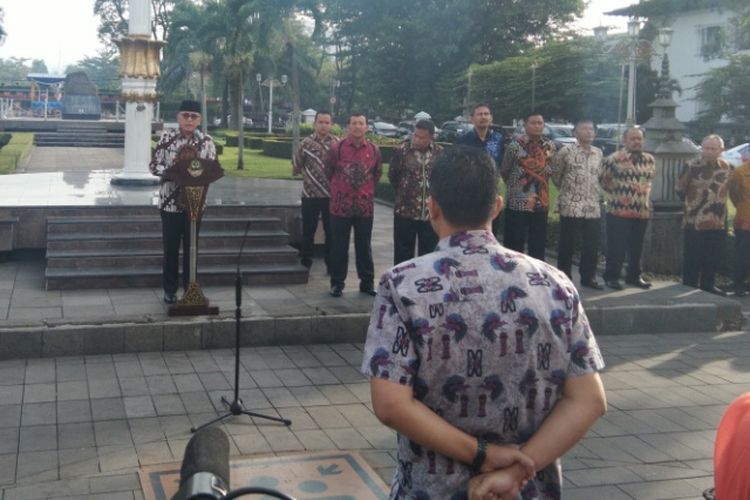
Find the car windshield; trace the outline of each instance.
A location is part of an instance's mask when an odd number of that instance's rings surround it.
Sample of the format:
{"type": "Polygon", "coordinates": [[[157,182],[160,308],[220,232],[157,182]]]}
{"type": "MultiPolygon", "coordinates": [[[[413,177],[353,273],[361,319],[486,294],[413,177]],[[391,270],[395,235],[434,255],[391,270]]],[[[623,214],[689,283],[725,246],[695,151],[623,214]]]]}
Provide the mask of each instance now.
{"type": "Polygon", "coordinates": [[[386,130],[395,130],[398,128],[394,125],[389,123],[383,122],[374,122],[374,127],[379,129],[386,130]]]}
{"type": "Polygon", "coordinates": [[[553,134],[558,137],[573,137],[573,131],[572,127],[562,126],[549,126],[549,128],[553,134]]]}

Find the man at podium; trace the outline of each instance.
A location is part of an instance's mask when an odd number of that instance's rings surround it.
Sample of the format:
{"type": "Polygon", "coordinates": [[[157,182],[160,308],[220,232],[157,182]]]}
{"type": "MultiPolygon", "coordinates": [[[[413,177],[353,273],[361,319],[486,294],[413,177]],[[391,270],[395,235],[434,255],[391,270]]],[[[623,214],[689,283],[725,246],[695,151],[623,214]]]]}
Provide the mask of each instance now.
{"type": "Polygon", "coordinates": [[[173,304],[177,301],[176,293],[178,286],[179,252],[181,244],[183,249],[182,281],[184,290],[187,290],[190,279],[190,218],[181,200],[182,196],[180,187],[174,182],[164,177],[164,172],[181,159],[186,158],[216,160],[216,149],[212,138],[198,130],[202,119],[200,102],[185,99],[181,104],[177,116],[178,129],[164,130],[155,148],[149,167],[152,174],[160,177],[159,206],[162,223],[163,245],[163,277],[164,303],[173,304]]]}

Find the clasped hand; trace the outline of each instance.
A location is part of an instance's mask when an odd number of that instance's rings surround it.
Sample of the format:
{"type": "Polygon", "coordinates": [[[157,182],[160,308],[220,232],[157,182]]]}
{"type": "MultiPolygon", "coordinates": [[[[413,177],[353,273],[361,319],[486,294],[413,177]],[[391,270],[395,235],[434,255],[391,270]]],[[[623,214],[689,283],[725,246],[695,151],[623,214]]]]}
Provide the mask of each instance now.
{"type": "Polygon", "coordinates": [[[533,460],[513,445],[488,445],[487,456],[481,469],[481,474],[471,479],[469,483],[469,499],[474,500],[512,500],[525,485],[536,473],[533,460]]]}

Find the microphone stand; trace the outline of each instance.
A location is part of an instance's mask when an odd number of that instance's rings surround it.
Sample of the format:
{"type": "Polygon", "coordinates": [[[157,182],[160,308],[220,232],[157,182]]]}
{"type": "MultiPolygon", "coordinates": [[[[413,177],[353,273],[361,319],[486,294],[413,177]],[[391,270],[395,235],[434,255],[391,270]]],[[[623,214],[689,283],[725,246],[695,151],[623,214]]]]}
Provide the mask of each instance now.
{"type": "Polygon", "coordinates": [[[237,261],[237,266],[235,280],[235,296],[236,300],[235,319],[236,328],[235,337],[235,364],[234,397],[233,401],[229,402],[225,396],[221,396],[221,401],[227,408],[228,412],[202,425],[193,427],[189,430],[194,433],[203,428],[223,420],[231,416],[243,415],[270,420],[282,423],[287,426],[291,425],[291,420],[248,411],[239,395],[240,346],[241,313],[242,293],[242,276],[240,267],[241,259],[250,225],[248,220],[245,230],[237,261]]]}

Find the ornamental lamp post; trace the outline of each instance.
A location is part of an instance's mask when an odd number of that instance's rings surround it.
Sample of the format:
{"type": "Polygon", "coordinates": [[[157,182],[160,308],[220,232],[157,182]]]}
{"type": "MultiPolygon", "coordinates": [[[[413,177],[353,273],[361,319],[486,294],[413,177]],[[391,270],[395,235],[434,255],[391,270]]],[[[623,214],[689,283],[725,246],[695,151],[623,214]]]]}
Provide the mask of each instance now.
{"type": "MultiPolygon", "coordinates": [[[[267,79],[261,83],[261,85],[269,87],[268,119],[268,128],[267,130],[268,134],[272,134],[273,118],[273,88],[276,86],[285,86],[288,80],[287,75],[283,74],[280,81],[272,78],[267,79]]],[[[260,82],[262,80],[262,76],[259,72],[256,75],[256,81],[260,82]]]]}

